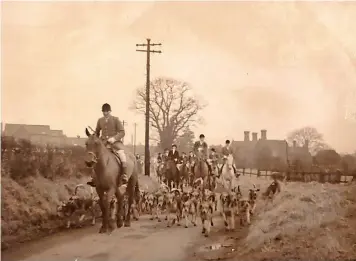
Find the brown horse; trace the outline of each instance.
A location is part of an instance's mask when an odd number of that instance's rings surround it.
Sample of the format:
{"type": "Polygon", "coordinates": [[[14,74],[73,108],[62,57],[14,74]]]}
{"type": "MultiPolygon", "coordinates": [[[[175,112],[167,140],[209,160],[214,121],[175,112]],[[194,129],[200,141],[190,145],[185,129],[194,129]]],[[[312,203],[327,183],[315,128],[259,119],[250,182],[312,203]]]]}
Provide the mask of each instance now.
{"type": "Polygon", "coordinates": [[[208,183],[209,179],[209,171],[208,164],[204,158],[202,156],[200,151],[200,153],[198,152],[194,168],[194,180],[201,178],[203,179],[203,186],[206,187],[208,183]]]}
{"type": "Polygon", "coordinates": [[[88,137],[86,143],[87,157],[85,162],[88,167],[93,167],[96,175],[96,190],[99,197],[99,204],[103,215],[102,224],[99,233],[111,232],[115,229],[111,211],[110,204],[113,198],[117,197],[117,207],[116,220],[118,228],[122,227],[124,222],[126,227],[130,227],[131,207],[135,199],[138,204],[139,192],[136,158],[132,154],[126,152],[127,158],[127,175],[129,176],[129,180],[127,186],[122,186],[121,175],[122,171],[121,164],[115,154],[107,148],[101,139],[94,134],[90,134],[87,128],[86,128],[85,132],[88,137]],[[128,196],[128,209],[126,217],[123,208],[123,201],[125,192],[128,196]],[[124,191],[120,191],[122,187],[124,191]]]}
{"type": "Polygon", "coordinates": [[[165,173],[167,184],[170,190],[172,189],[172,181],[177,189],[178,188],[180,179],[179,171],[177,168],[176,164],[173,159],[168,159],[165,164],[165,173]]]}

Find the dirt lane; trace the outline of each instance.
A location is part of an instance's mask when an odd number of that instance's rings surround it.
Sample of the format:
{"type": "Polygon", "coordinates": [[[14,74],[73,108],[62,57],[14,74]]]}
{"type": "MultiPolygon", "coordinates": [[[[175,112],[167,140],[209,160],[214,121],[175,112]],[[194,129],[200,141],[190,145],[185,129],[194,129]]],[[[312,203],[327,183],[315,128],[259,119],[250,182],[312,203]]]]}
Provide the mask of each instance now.
{"type": "Polygon", "coordinates": [[[99,225],[93,228],[81,229],[57,235],[28,244],[14,250],[2,253],[2,259],[9,261],[37,261],[58,260],[62,261],[69,260],[74,261],[75,259],[79,260],[94,261],[105,260],[109,261],[120,260],[131,261],[148,260],[177,261],[186,259],[188,250],[190,246],[202,240],[201,230],[200,226],[187,228],[175,226],[171,228],[166,228],[166,222],[159,223],[156,221],[149,220],[147,216],[143,216],[140,221],[132,222],[132,228],[123,228],[116,230],[110,235],[98,234],[99,225]]]}

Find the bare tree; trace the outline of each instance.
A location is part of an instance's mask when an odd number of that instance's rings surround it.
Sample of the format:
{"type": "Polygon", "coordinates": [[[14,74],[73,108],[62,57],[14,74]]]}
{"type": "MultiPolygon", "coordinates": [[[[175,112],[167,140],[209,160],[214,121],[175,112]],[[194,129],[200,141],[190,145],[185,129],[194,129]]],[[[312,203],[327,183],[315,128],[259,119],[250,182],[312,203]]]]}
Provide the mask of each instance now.
{"type": "MultiPolygon", "coordinates": [[[[150,87],[149,115],[151,127],[155,130],[156,137],[152,138],[160,143],[161,148],[169,148],[176,139],[183,134],[184,131],[188,126],[191,127],[200,122],[199,113],[205,106],[198,101],[193,95],[191,87],[188,83],[179,81],[174,79],[161,77],[152,81],[150,87]]],[[[137,90],[137,96],[132,108],[145,115],[146,93],[146,89],[143,87],[137,90]]]]}
{"type": "Polygon", "coordinates": [[[324,141],[323,136],[322,134],[318,132],[316,128],[308,126],[298,129],[297,129],[288,134],[287,140],[290,146],[291,145],[292,145],[294,140],[298,146],[304,146],[306,143],[307,140],[309,143],[308,145],[310,153],[314,155],[319,151],[325,149],[329,148],[328,147],[324,141]]]}

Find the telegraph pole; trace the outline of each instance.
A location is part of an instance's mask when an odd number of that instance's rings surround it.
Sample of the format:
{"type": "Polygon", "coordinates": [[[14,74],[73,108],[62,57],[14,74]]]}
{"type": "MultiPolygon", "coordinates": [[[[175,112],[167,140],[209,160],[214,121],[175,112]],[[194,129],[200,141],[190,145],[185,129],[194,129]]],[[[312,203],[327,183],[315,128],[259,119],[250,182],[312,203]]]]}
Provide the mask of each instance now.
{"type": "Polygon", "coordinates": [[[161,43],[156,44],[154,43],[150,43],[151,39],[146,39],[148,43],[144,44],[136,44],[136,47],[146,47],[146,50],[135,50],[141,52],[146,52],[147,55],[146,60],[147,60],[146,67],[146,102],[145,133],[145,175],[149,176],[150,174],[150,160],[149,139],[149,112],[150,90],[150,53],[161,53],[161,51],[151,50],[150,46],[161,46],[161,43]]]}
{"type": "Polygon", "coordinates": [[[136,153],[136,131],[137,123],[134,123],[134,136],[133,149],[135,155],[136,153]]]}

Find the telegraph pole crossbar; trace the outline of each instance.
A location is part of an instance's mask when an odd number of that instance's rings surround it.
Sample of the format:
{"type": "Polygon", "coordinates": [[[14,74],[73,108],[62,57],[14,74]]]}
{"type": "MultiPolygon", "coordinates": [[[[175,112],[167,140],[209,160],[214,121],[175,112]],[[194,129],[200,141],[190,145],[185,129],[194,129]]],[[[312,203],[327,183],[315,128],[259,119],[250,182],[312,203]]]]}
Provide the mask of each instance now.
{"type": "Polygon", "coordinates": [[[147,44],[136,44],[136,47],[146,47],[146,50],[142,50],[136,49],[136,51],[141,52],[147,52],[146,61],[146,102],[145,123],[145,175],[149,176],[150,174],[150,160],[149,139],[149,112],[150,90],[150,54],[153,53],[163,53],[159,50],[151,50],[151,47],[156,46],[160,46],[163,44],[159,43],[150,43],[151,39],[145,39],[147,40],[147,44]]]}

